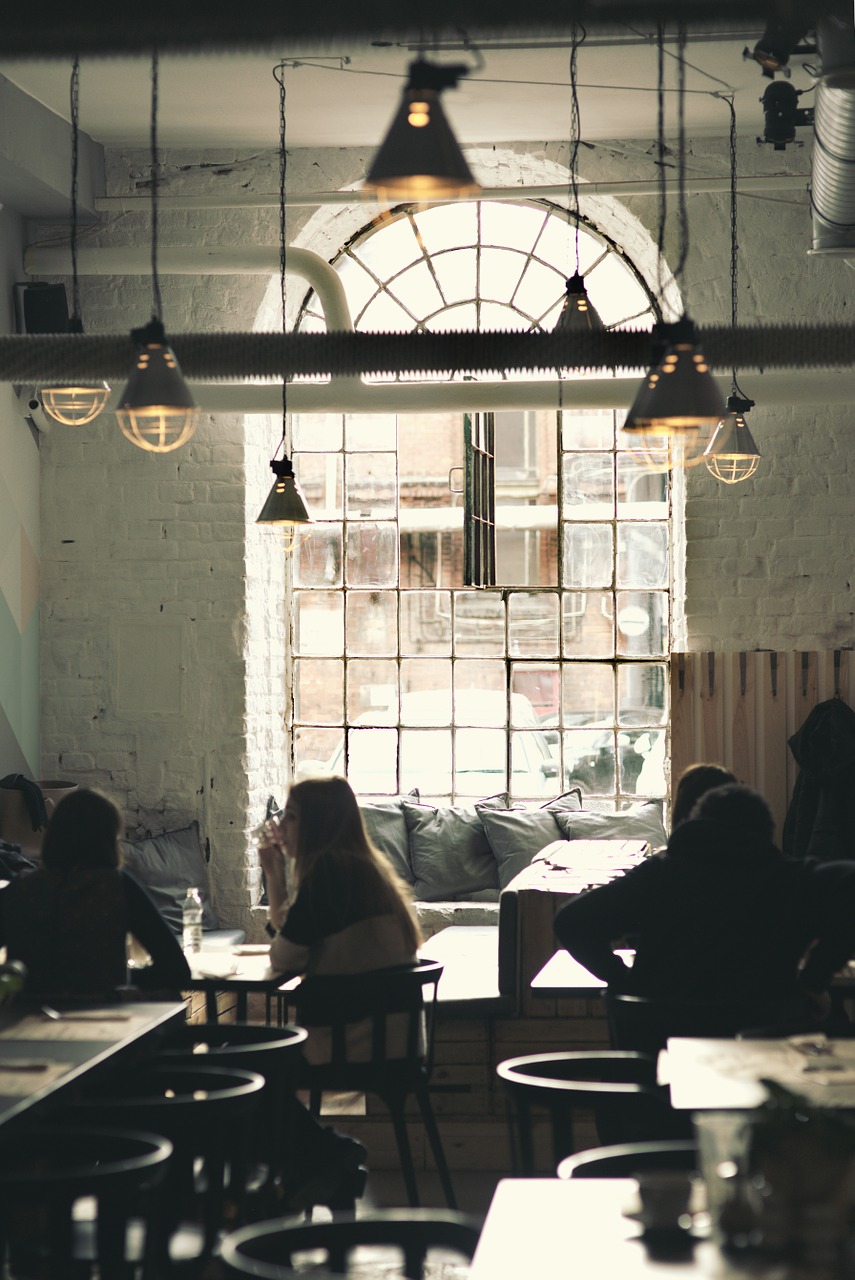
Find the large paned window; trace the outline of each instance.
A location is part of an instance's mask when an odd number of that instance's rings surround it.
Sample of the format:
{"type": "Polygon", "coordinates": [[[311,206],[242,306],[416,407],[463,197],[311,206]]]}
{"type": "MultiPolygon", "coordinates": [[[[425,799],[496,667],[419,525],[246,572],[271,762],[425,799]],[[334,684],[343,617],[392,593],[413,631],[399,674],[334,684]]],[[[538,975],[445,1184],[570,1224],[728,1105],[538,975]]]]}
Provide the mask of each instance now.
{"type": "MultiPolygon", "coordinates": [[[[422,798],[465,802],[509,789],[514,800],[543,800],[576,785],[601,808],[665,793],[670,561],[670,497],[667,477],[644,471],[618,444],[618,414],[566,409],[561,413],[541,411],[299,415],[292,421],[295,465],[317,523],[292,562],[292,767],[296,776],[321,768],[346,774],[361,795],[385,795],[419,789],[422,798]],[[471,587],[473,564],[494,553],[489,587],[471,587]]],[[[357,328],[367,330],[553,328],[575,249],[565,214],[549,205],[475,202],[388,214],[353,240],[336,260],[357,328]]],[[[597,232],[582,226],[579,251],[590,295],[607,325],[649,326],[654,318],[648,291],[624,255],[597,232]]],[[[323,324],[312,293],[301,312],[302,329],[323,324]]]]}

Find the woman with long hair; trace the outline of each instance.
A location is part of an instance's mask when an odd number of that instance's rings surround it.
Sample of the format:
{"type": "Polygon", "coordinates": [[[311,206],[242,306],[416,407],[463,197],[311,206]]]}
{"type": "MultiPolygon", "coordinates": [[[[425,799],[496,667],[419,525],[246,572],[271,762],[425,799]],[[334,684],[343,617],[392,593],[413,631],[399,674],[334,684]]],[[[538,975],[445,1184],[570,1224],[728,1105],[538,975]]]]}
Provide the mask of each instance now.
{"type": "Polygon", "coordinates": [[[152,965],[134,972],[134,978],[147,988],[179,991],[190,975],[181,947],[143,886],[121,867],[119,842],[124,826],[121,813],[110,799],[95,789],[80,788],[61,799],[50,819],[42,845],[41,866],[34,871],[20,873],[0,895],[0,944],[6,945],[8,958],[24,962],[28,972],[26,995],[105,997],[128,983],[126,948],[129,933],[151,956],[152,965]]]}

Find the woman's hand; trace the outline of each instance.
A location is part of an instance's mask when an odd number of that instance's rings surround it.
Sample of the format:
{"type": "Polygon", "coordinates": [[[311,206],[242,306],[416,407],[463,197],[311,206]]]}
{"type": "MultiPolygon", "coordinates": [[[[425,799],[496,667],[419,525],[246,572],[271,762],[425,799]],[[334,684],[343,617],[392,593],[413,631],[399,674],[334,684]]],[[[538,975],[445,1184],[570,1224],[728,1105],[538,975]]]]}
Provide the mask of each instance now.
{"type": "Polygon", "coordinates": [[[259,861],[265,876],[269,906],[268,911],[270,922],[277,929],[281,928],[288,911],[289,904],[285,855],[281,842],[278,825],[273,819],[265,823],[259,839],[258,848],[259,861]]]}

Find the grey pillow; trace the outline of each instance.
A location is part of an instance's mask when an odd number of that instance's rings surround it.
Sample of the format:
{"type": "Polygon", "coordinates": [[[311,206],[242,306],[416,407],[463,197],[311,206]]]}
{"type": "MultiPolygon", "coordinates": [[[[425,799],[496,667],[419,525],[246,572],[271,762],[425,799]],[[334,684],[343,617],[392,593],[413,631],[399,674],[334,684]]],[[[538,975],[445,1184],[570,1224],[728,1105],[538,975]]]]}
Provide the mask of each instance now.
{"type": "Polygon", "coordinates": [[[649,801],[633,805],[630,809],[613,813],[586,811],[556,813],[556,820],[565,839],[638,839],[647,841],[654,849],[668,843],[662,820],[662,806],[660,801],[649,801]]]}
{"type": "Polygon", "coordinates": [[[194,820],[188,827],[137,840],[121,842],[124,866],[147,890],[166,921],[178,936],[182,932],[182,904],[188,887],[199,887],[203,905],[203,929],[218,929],[219,921],[210,902],[207,869],[200,838],[199,823],[194,820]]]}
{"type": "MultiPolygon", "coordinates": [[[[479,900],[498,901],[499,887],[496,862],[478,812],[460,807],[437,807],[425,804],[417,804],[404,800],[402,806],[409,834],[411,864],[415,878],[414,890],[417,900],[428,902],[471,900],[476,893],[479,900]]],[[[506,803],[506,796],[496,797],[496,804],[506,803]]]]}
{"type": "Polygon", "coordinates": [[[537,852],[546,845],[562,837],[552,808],[523,809],[502,811],[476,806],[497,864],[499,888],[506,888],[512,879],[529,864],[537,852]]]}
{"type": "Polygon", "coordinates": [[[385,854],[400,877],[411,887],[416,881],[410,863],[408,830],[400,798],[392,797],[387,800],[379,800],[361,804],[360,809],[368,837],[378,850],[385,854]]]}

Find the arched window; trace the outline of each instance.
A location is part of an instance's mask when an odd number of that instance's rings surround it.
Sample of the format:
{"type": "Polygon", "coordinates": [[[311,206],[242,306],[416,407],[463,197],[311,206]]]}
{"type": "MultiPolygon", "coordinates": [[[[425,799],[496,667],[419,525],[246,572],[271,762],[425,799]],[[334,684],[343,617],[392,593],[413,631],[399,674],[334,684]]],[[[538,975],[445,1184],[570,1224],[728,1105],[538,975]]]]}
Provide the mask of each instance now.
{"type": "MultiPolygon", "coordinates": [[[[517,800],[545,799],[575,784],[603,807],[664,792],[670,565],[668,477],[645,472],[619,447],[615,412],[511,409],[492,412],[298,415],[292,424],[296,468],[318,524],[293,559],[292,764],[296,775],[319,767],[347,773],[357,791],[368,796],[419,790],[423,798],[470,800],[506,790],[517,800]],[[472,570],[485,545],[493,549],[493,586],[468,586],[486,579],[472,570]]],[[[357,330],[552,329],[560,312],[566,276],[575,270],[576,238],[565,212],[548,204],[480,201],[384,214],[346,245],[336,259],[357,330]]],[[[579,258],[590,296],[607,327],[651,327],[655,305],[641,277],[618,247],[584,222],[579,227],[579,258]]],[[[321,310],[310,292],[301,310],[300,329],[324,328],[321,310]]]]}

